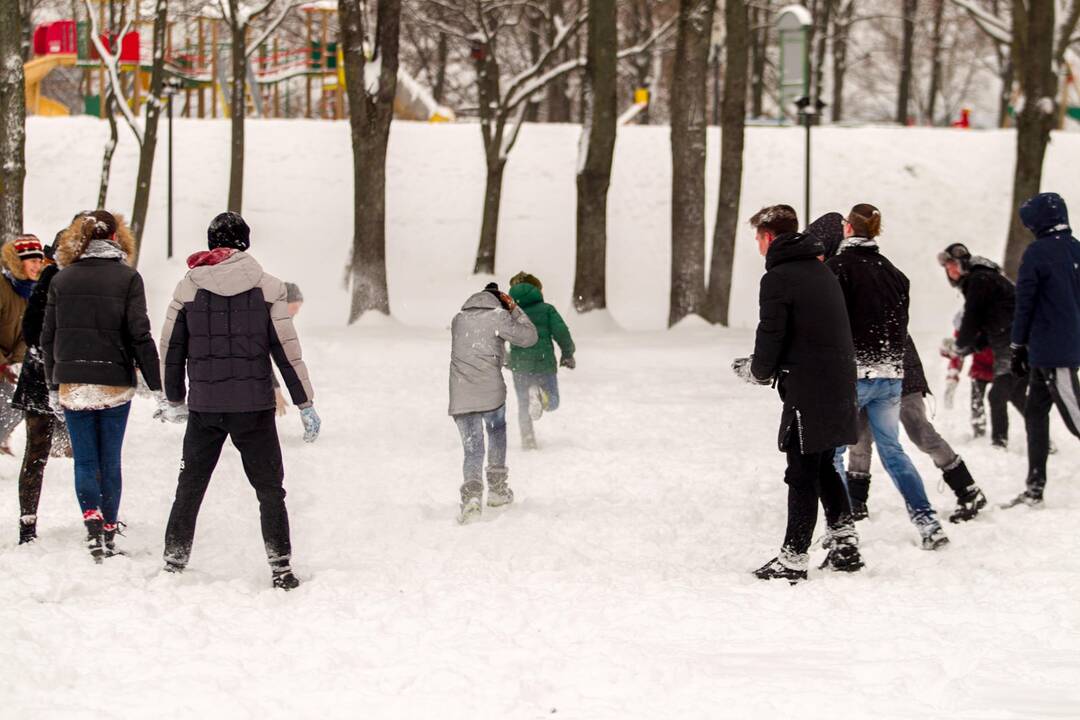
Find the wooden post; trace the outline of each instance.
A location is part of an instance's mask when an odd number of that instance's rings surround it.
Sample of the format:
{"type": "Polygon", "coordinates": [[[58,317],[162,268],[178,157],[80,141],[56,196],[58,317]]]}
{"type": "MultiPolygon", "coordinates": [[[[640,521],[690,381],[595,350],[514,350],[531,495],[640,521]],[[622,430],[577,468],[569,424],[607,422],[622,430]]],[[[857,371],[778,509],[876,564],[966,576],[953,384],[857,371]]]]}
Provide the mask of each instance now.
{"type": "MultiPolygon", "coordinates": [[[[273,88],[273,117],[276,118],[280,117],[280,83],[274,83],[273,88]]],[[[274,65],[279,65],[279,40],[276,36],[273,41],[272,52],[272,61],[274,65]]]]}
{"type": "MultiPolygon", "coordinates": [[[[99,58],[98,73],[99,116],[100,120],[106,118],[105,103],[105,86],[104,63],[104,58],[99,58]]],[[[105,28],[105,8],[103,2],[99,2],[98,6],[99,10],[99,17],[98,28],[105,28]]]]}
{"type": "Polygon", "coordinates": [[[328,13],[324,11],[321,14],[321,40],[322,58],[320,80],[321,99],[320,104],[320,118],[325,119],[330,115],[330,104],[328,100],[326,88],[326,75],[329,65],[328,52],[329,24],[328,13]]]}
{"type": "MultiPolygon", "coordinates": [[[[197,50],[195,59],[192,63],[192,70],[206,68],[206,56],[204,22],[204,18],[200,15],[197,19],[197,50]]],[[[197,102],[198,106],[197,113],[199,119],[204,119],[205,115],[205,98],[204,85],[200,82],[197,92],[198,98],[197,102]]]]}

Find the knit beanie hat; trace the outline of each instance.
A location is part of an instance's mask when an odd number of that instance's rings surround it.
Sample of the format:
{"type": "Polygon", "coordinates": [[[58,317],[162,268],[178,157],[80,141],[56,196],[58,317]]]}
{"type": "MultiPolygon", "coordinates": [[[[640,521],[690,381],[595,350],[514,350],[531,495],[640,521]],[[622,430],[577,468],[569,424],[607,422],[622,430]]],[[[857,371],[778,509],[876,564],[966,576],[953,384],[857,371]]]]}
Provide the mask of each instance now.
{"type": "Polygon", "coordinates": [[[862,203],[853,207],[847,218],[847,222],[852,228],[855,237],[873,239],[881,234],[881,212],[871,204],[862,203]]]}
{"type": "Polygon", "coordinates": [[[228,248],[246,252],[250,246],[250,229],[244,220],[239,214],[232,212],[225,212],[216,216],[209,226],[207,232],[209,249],[228,248]]]}
{"type": "Polygon", "coordinates": [[[31,234],[17,236],[14,242],[15,250],[20,260],[41,259],[45,257],[44,250],[40,240],[35,236],[31,234]]]}

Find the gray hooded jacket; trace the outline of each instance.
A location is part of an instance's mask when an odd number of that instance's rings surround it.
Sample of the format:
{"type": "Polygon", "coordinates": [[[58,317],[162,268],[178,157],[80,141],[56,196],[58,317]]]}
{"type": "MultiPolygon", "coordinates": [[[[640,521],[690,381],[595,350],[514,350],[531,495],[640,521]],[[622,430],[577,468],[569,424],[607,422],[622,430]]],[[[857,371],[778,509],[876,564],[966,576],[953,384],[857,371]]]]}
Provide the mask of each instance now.
{"type": "Polygon", "coordinates": [[[209,413],[253,412],[271,410],[276,406],[272,380],[271,357],[276,364],[296,406],[310,406],[314,396],[296,332],[288,312],[286,287],[282,281],[264,272],[260,265],[246,252],[218,251],[194,254],[188,263],[194,266],[177,287],[167,313],[161,340],[161,357],[164,365],[165,389],[169,401],[178,402],[187,399],[190,410],[209,413]],[[186,376],[190,377],[190,393],[185,386],[186,376]]]}
{"type": "Polygon", "coordinates": [[[489,292],[483,291],[469,298],[452,322],[452,352],[449,385],[449,415],[456,415],[493,411],[506,403],[506,387],[502,373],[505,341],[520,347],[531,347],[538,339],[536,328],[522,309],[516,306],[512,314],[505,310],[498,299],[489,292]]]}

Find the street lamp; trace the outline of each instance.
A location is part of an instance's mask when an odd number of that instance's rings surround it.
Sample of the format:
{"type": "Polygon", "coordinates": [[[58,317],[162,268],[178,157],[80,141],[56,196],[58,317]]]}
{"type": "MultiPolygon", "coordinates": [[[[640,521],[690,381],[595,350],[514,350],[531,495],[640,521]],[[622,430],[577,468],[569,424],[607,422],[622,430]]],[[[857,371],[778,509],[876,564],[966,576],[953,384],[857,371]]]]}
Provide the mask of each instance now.
{"type": "Polygon", "coordinates": [[[820,98],[815,102],[808,96],[803,95],[793,102],[797,109],[800,122],[805,128],[805,162],[804,185],[804,206],[805,210],[804,223],[809,224],[811,220],[810,213],[811,181],[811,128],[820,122],[822,111],[826,105],[820,98]]]}
{"type": "Polygon", "coordinates": [[[168,124],[167,180],[167,258],[171,259],[173,255],[173,97],[179,93],[182,86],[182,81],[174,77],[164,79],[162,90],[167,102],[168,124]]]}
{"type": "Polygon", "coordinates": [[[810,209],[810,128],[821,107],[811,108],[809,34],[814,21],[808,9],[801,5],[788,5],[780,10],[776,21],[780,45],[780,123],[791,102],[797,107],[799,122],[806,127],[805,213],[804,219],[809,223],[810,209]]]}

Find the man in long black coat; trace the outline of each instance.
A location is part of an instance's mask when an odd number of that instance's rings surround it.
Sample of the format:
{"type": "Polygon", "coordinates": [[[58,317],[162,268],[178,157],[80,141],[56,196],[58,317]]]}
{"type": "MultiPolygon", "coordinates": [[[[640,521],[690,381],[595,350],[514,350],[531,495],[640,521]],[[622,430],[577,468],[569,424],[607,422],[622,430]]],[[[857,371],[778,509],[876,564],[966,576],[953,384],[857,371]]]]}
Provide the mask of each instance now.
{"type": "Polygon", "coordinates": [[[767,269],[760,283],[760,317],[753,356],[734,362],[735,373],[750,383],[775,384],[783,401],[778,447],[787,455],[788,515],[787,529],[780,555],[755,572],[759,578],[796,581],[807,578],[808,552],[817,518],[818,500],[823,505],[828,526],[826,545],[830,552],[823,567],[851,572],[863,567],[847,492],[834,464],[836,448],[854,443],[857,438],[857,407],[855,352],[843,294],[836,277],[820,262],[825,248],[814,238],[797,233],[798,219],[792,207],[781,205],[763,209],[751,219],[767,269]]]}

